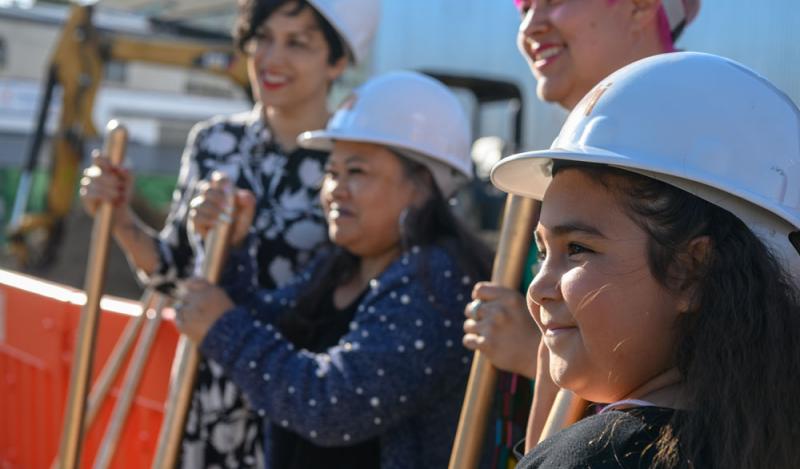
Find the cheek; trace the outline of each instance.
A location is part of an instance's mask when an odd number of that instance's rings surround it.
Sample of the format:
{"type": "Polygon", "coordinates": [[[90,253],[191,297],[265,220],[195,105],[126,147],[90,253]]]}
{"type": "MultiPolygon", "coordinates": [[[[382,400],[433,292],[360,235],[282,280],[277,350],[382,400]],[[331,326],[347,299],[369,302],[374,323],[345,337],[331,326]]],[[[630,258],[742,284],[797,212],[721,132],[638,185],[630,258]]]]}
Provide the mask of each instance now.
{"type": "Polygon", "coordinates": [[[576,275],[571,281],[565,280],[564,295],[579,326],[587,350],[600,361],[610,360],[614,363],[626,356],[638,359],[644,355],[659,361],[669,353],[669,331],[674,323],[674,315],[670,313],[672,307],[669,298],[665,298],[659,288],[634,272],[629,280],[611,283],[603,280],[610,277],[602,274],[590,279],[588,275],[576,275]]]}
{"type": "Polygon", "coordinates": [[[351,198],[354,202],[361,204],[361,200],[369,200],[370,194],[371,189],[370,188],[371,184],[360,179],[353,179],[349,181],[347,188],[351,198]]]}
{"type": "Polygon", "coordinates": [[[563,275],[561,288],[564,299],[573,317],[580,328],[583,335],[589,339],[606,337],[609,330],[615,330],[616,314],[620,309],[618,289],[608,282],[605,275],[600,275],[589,273],[580,269],[575,269],[563,275]]]}
{"type": "Polygon", "coordinates": [[[329,210],[330,202],[332,191],[332,184],[323,179],[322,185],[321,183],[319,194],[319,198],[322,208],[326,215],[329,210]]]}
{"type": "Polygon", "coordinates": [[[302,76],[309,82],[327,82],[330,71],[327,62],[327,56],[325,55],[315,53],[314,55],[300,56],[296,57],[295,63],[297,68],[298,69],[303,71],[302,76]]]}
{"type": "Polygon", "coordinates": [[[532,282],[528,289],[526,297],[527,308],[528,312],[538,326],[540,330],[544,330],[543,329],[541,322],[540,305],[534,301],[533,296],[531,292],[531,288],[533,284],[532,282]]]}
{"type": "Polygon", "coordinates": [[[576,14],[574,7],[562,3],[562,4],[552,7],[549,14],[549,20],[552,25],[564,34],[569,32],[571,30],[575,29],[574,25],[576,17],[580,16],[579,12],[576,14]]]}
{"type": "Polygon", "coordinates": [[[526,46],[525,37],[521,29],[517,34],[516,41],[517,47],[519,51],[526,59],[530,59],[531,55],[527,45],[526,46]]]}
{"type": "Polygon", "coordinates": [[[247,63],[247,71],[252,93],[256,97],[260,96],[261,92],[261,87],[258,79],[256,63],[254,58],[248,56],[247,63]]]}
{"type": "MultiPolygon", "coordinates": [[[[587,60],[594,58],[589,54],[594,52],[603,41],[602,35],[604,30],[608,29],[609,25],[603,25],[598,22],[598,18],[608,13],[594,8],[577,12],[575,5],[562,4],[552,10],[550,15],[551,23],[567,44],[571,55],[587,60]]],[[[603,59],[599,56],[596,60],[603,59]]]]}

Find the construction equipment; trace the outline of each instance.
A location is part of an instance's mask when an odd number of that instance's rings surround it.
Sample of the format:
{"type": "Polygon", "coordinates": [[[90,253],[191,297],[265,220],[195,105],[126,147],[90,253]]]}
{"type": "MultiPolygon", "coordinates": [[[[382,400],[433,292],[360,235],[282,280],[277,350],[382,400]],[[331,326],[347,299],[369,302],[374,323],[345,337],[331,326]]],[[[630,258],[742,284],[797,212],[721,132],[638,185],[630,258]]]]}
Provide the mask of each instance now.
{"type": "Polygon", "coordinates": [[[501,220],[506,200],[506,194],[496,189],[489,180],[489,170],[501,157],[518,151],[522,145],[524,97],[520,87],[514,82],[496,78],[462,75],[431,69],[419,70],[452,88],[470,93],[474,101],[471,114],[472,135],[476,138],[472,148],[472,158],[476,176],[459,195],[459,205],[457,209],[469,226],[479,231],[484,239],[492,245],[497,244],[501,220]],[[508,139],[492,136],[484,136],[481,125],[483,114],[487,105],[507,103],[507,118],[510,128],[508,139]]]}
{"type": "Polygon", "coordinates": [[[34,133],[16,195],[8,228],[9,248],[21,267],[29,269],[44,268],[51,264],[55,258],[64,230],[64,223],[71,206],[84,150],[84,140],[98,136],[92,120],[92,109],[98,89],[103,80],[105,63],[139,61],[192,69],[226,77],[249,94],[245,59],[234,49],[231,39],[225,35],[189,29],[162,22],[151,21],[152,34],[123,33],[96,27],[92,22],[94,7],[75,5],[65,24],[49,65],[34,133]],[[26,214],[34,171],[39,164],[46,120],[56,87],[62,88],[62,106],[58,127],[53,139],[53,154],[49,188],[43,213],[26,214]]]}

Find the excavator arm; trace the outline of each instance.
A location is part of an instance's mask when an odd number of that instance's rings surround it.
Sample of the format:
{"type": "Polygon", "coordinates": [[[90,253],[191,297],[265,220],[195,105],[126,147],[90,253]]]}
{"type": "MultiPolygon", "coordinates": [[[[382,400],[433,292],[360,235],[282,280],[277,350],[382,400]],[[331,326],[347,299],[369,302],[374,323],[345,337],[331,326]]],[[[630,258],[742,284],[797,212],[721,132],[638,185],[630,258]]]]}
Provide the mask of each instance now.
{"type": "Polygon", "coordinates": [[[71,10],[48,66],[47,79],[27,160],[17,191],[8,230],[9,249],[22,269],[44,269],[54,261],[61,241],[65,221],[73,202],[86,139],[98,137],[92,118],[95,99],[104,77],[105,64],[109,62],[144,62],[191,69],[226,77],[247,92],[248,80],[245,62],[234,48],[230,38],[218,35],[204,37],[169,34],[158,31],[158,25],[154,24],[154,34],[140,35],[113,31],[96,27],[93,22],[93,6],[74,5],[71,10]],[[44,213],[26,213],[33,174],[39,164],[42,143],[45,137],[44,127],[55,87],[61,87],[61,111],[56,132],[52,139],[52,161],[49,173],[50,177],[44,213]]]}

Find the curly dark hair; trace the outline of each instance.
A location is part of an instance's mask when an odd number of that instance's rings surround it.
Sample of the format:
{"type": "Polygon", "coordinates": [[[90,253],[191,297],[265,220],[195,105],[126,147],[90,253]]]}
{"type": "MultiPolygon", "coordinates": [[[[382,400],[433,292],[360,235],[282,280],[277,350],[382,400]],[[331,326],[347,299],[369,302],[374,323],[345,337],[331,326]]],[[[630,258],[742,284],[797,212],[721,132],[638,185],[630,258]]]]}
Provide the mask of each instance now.
{"type": "Polygon", "coordinates": [[[234,27],[233,34],[234,43],[239,50],[243,52],[248,41],[256,36],[261,25],[276,11],[285,4],[294,3],[296,7],[288,13],[296,16],[306,8],[310,8],[314,14],[316,20],[329,47],[328,64],[333,65],[345,56],[346,50],[341,37],[329,22],[311,5],[305,0],[239,0],[239,13],[234,27]]]}
{"type": "Polygon", "coordinates": [[[683,378],[690,411],[677,413],[670,425],[654,443],[656,468],[694,468],[697,461],[709,461],[701,467],[754,469],[759,468],[787,469],[800,467],[800,451],[796,448],[800,437],[800,340],[800,305],[797,287],[776,258],[760,239],[735,215],[672,185],[644,176],[605,166],[568,163],[555,170],[574,169],[582,171],[614,194],[634,221],[649,235],[648,258],[650,271],[658,282],[672,291],[690,292],[691,308],[688,314],[681,314],[676,326],[678,340],[674,353],[676,365],[683,378]],[[701,260],[688,254],[689,244],[702,236],[709,241],[709,248],[701,260]]]}

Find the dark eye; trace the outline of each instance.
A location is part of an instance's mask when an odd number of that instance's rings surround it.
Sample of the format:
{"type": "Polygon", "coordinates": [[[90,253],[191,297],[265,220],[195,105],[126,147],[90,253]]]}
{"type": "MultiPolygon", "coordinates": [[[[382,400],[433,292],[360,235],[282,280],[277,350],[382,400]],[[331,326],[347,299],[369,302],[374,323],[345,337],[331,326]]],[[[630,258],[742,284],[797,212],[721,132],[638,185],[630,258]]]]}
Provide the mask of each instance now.
{"type": "Polygon", "coordinates": [[[363,169],[359,167],[350,167],[352,168],[348,168],[348,174],[355,175],[359,174],[363,174],[365,173],[364,169],[363,169]]]}
{"type": "Polygon", "coordinates": [[[569,243],[568,248],[568,254],[571,256],[586,253],[590,253],[594,251],[592,251],[584,246],[581,245],[576,243],[569,243]]]}
{"type": "Polygon", "coordinates": [[[537,247],[537,251],[536,258],[539,263],[544,262],[546,258],[546,253],[545,249],[537,247]]]}

